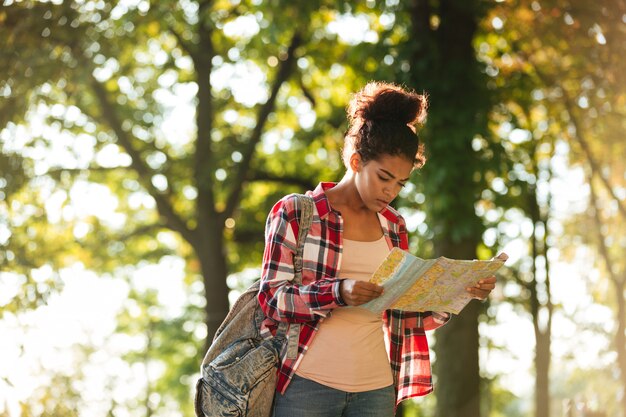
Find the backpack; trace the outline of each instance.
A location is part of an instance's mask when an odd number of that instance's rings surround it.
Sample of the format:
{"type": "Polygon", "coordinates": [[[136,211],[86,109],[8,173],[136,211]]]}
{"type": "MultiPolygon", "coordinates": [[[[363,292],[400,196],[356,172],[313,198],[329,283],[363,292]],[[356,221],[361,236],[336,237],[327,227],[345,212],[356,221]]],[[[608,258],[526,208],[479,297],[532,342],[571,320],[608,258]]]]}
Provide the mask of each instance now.
{"type": "MultiPolygon", "coordinates": [[[[281,352],[287,339],[287,357],[294,359],[297,353],[300,325],[280,322],[275,336],[264,339],[258,330],[266,317],[260,307],[257,297],[261,283],[257,279],[236,301],[218,329],[201,365],[201,377],[196,384],[195,412],[198,417],[270,417],[276,388],[277,372],[281,352]]],[[[313,198],[296,193],[297,205],[301,206],[297,247],[294,257],[295,276],[293,282],[299,285],[302,281],[302,257],[304,242],[312,221],[314,204],[313,198]]]]}

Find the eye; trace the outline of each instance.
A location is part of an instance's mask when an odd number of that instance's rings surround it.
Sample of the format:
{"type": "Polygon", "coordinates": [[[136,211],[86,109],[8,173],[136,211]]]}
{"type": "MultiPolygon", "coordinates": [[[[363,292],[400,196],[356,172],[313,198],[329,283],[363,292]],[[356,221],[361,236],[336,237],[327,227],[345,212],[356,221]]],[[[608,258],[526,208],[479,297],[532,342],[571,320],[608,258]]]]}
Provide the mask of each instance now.
{"type": "Polygon", "coordinates": [[[388,181],[391,179],[383,176],[379,175],[378,175],[379,178],[383,181],[388,181]]]}

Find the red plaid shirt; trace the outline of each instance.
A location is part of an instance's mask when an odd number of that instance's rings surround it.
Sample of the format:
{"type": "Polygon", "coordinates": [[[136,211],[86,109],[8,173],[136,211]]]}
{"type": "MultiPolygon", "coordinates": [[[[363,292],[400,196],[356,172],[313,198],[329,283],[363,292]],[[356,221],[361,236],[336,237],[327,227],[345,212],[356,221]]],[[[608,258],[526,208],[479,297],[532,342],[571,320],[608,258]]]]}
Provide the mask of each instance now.
{"type": "MultiPolygon", "coordinates": [[[[274,333],[279,320],[301,324],[297,358],[289,359],[283,355],[278,373],[277,391],[284,393],[302,358],[324,319],[333,309],[345,305],[340,295],[340,279],[336,278],[341,266],[343,221],[340,214],[332,209],[324,192],[335,184],[321,182],[314,191],[306,193],[316,201],[312,224],[306,239],[303,256],[302,285],[291,284],[294,274],[293,258],[297,245],[299,207],[295,207],[297,200],[294,195],[285,196],[272,209],[267,220],[259,302],[268,318],[262,327],[262,334],[274,333]]],[[[383,313],[383,326],[397,393],[397,402],[416,396],[426,395],[433,390],[428,343],[424,332],[442,326],[449,318],[448,314],[428,312],[422,313],[388,310],[383,313]]],[[[395,210],[388,206],[378,214],[385,237],[390,246],[408,250],[408,238],[404,220],[395,210]]]]}

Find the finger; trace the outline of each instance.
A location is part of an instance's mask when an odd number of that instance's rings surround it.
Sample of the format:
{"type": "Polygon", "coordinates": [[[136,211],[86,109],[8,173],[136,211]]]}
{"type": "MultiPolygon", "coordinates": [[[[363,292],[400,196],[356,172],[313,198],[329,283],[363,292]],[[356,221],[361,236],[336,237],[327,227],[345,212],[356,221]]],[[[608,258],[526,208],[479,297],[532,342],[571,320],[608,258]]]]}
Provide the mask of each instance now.
{"type": "Polygon", "coordinates": [[[504,253],[500,253],[496,258],[503,261],[507,261],[508,260],[508,256],[507,254],[503,252],[504,253]]]}
{"type": "Polygon", "coordinates": [[[372,283],[364,281],[357,281],[355,285],[357,287],[370,289],[371,290],[382,291],[383,287],[379,285],[372,283]]]}
{"type": "Polygon", "coordinates": [[[376,297],[370,298],[372,297],[358,297],[355,301],[355,305],[361,305],[366,303],[374,299],[376,297]]]}
{"type": "Polygon", "coordinates": [[[486,300],[488,296],[484,295],[485,296],[472,293],[471,296],[472,299],[474,299],[482,301],[486,300]]]}
{"type": "Polygon", "coordinates": [[[361,302],[367,302],[374,299],[379,297],[382,294],[377,293],[373,293],[369,292],[371,293],[354,294],[355,299],[356,299],[361,302]]]}
{"type": "Polygon", "coordinates": [[[475,285],[474,288],[485,290],[489,290],[490,291],[494,289],[496,285],[494,284],[496,283],[479,283],[475,285]]]}
{"type": "Polygon", "coordinates": [[[484,284],[482,283],[490,284],[494,284],[497,282],[497,278],[494,276],[492,276],[478,280],[478,284],[484,284]]]}
{"type": "Polygon", "coordinates": [[[358,289],[355,289],[354,294],[357,294],[361,296],[366,296],[377,297],[381,295],[383,291],[381,290],[383,289],[371,289],[362,288],[358,289]]]}
{"type": "Polygon", "coordinates": [[[358,306],[370,301],[378,297],[378,295],[374,295],[376,296],[358,296],[350,299],[348,303],[348,305],[354,306],[358,306]]]}
{"type": "Polygon", "coordinates": [[[375,284],[364,282],[357,282],[354,287],[353,292],[355,292],[361,294],[375,294],[380,295],[383,291],[383,287],[375,284]]]}
{"type": "Polygon", "coordinates": [[[369,301],[373,299],[377,298],[383,293],[376,291],[368,290],[364,290],[355,294],[358,297],[364,300],[369,301]]]}
{"type": "Polygon", "coordinates": [[[487,298],[491,291],[492,290],[484,290],[476,288],[470,288],[472,287],[468,288],[467,287],[467,292],[474,298],[480,299],[483,300],[483,299],[487,298]]]}

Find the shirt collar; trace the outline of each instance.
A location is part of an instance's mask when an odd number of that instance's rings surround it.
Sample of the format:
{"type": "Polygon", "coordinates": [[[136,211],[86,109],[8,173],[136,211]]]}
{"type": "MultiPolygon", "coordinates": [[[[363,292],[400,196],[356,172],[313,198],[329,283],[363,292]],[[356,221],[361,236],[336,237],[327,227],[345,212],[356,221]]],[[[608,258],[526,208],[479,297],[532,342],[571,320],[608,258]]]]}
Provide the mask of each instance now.
{"type": "MultiPolygon", "coordinates": [[[[313,198],[320,218],[323,219],[333,210],[329,203],[328,199],[325,192],[333,187],[337,184],[333,182],[320,182],[314,190],[307,193],[309,195],[313,198]]],[[[388,205],[378,213],[389,221],[393,223],[398,223],[400,215],[395,209],[388,205]]]]}
{"type": "Polygon", "coordinates": [[[337,183],[329,182],[320,182],[317,187],[313,191],[308,193],[314,200],[320,219],[324,219],[332,210],[327,198],[325,191],[335,186],[337,183]]]}
{"type": "Polygon", "coordinates": [[[378,213],[385,218],[389,221],[396,224],[399,223],[399,219],[400,215],[395,209],[388,205],[378,213]]]}

